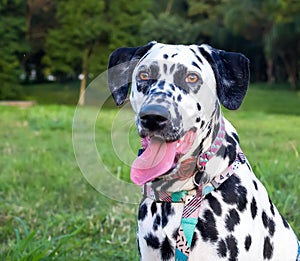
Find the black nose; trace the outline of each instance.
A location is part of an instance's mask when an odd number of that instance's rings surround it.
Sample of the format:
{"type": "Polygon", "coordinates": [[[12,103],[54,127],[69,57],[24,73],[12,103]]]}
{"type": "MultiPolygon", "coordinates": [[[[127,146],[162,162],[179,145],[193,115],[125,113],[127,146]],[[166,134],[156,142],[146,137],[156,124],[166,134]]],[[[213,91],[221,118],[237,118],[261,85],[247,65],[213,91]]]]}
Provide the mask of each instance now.
{"type": "Polygon", "coordinates": [[[146,128],[150,131],[155,131],[163,129],[166,125],[170,119],[170,114],[167,108],[164,107],[160,105],[144,105],[139,113],[139,116],[142,127],[146,128]]]}

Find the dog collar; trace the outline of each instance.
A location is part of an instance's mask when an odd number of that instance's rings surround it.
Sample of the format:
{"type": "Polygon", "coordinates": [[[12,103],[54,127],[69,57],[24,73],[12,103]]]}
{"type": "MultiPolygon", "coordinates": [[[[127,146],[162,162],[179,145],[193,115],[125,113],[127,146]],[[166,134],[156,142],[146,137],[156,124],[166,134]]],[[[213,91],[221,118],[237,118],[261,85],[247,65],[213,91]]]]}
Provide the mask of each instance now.
{"type": "Polygon", "coordinates": [[[196,181],[198,173],[201,175],[202,173],[198,172],[192,177],[194,185],[194,189],[190,190],[184,190],[173,192],[164,191],[161,187],[158,189],[155,181],[147,183],[142,186],[142,192],[144,197],[150,198],[158,202],[165,202],[182,203],[186,202],[186,196],[193,196],[193,197],[197,196],[197,200],[202,201],[204,197],[220,187],[239,167],[240,165],[245,163],[246,159],[242,151],[239,148],[236,158],[232,164],[220,174],[213,178],[211,181],[203,182],[206,179],[201,179],[202,182],[196,181]]]}

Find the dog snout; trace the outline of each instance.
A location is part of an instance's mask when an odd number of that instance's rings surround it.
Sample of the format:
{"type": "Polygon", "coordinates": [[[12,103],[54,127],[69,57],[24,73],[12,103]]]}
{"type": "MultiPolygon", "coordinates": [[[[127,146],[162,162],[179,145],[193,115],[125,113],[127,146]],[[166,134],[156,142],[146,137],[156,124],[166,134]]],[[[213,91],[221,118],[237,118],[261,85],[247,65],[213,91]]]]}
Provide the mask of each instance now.
{"type": "Polygon", "coordinates": [[[147,129],[150,131],[155,131],[162,130],[167,124],[170,120],[170,114],[167,108],[164,107],[160,105],[147,105],[143,106],[139,113],[139,117],[140,121],[142,127],[147,129]]]}

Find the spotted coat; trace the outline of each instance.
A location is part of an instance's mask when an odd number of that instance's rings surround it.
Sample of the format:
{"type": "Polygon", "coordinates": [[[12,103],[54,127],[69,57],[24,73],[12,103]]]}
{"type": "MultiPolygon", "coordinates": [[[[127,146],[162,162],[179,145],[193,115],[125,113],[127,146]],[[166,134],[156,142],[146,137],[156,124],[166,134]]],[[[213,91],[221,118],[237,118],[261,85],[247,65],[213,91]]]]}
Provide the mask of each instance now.
{"type": "MultiPolygon", "coordinates": [[[[132,107],[136,114],[136,124],[140,137],[158,135],[168,142],[175,141],[184,136],[186,132],[194,128],[198,134],[190,150],[183,158],[199,155],[210,147],[217,135],[219,128],[219,122],[222,117],[221,104],[229,110],[238,109],[246,93],[249,79],[249,60],[241,54],[227,52],[215,49],[207,45],[168,45],[152,42],[147,45],[133,48],[119,48],[110,56],[108,81],[114,99],[119,106],[125,101],[131,84],[130,99],[132,107]],[[167,111],[170,117],[163,127],[158,125],[163,123],[153,122],[145,124],[140,112],[147,106],[167,111]]],[[[190,261],[198,260],[207,261],[224,260],[228,261],[247,260],[257,261],[262,260],[295,261],[298,249],[296,236],[289,224],[280,214],[268,195],[265,188],[252,171],[247,159],[226,182],[206,196],[201,204],[197,222],[194,232],[189,257],[190,261]]],[[[175,260],[176,241],[182,216],[183,204],[168,202],[159,202],[146,196],[142,199],[138,212],[138,221],[137,240],[141,261],[163,260],[175,260]]],[[[239,148],[239,138],[233,126],[225,119],[225,137],[217,154],[207,163],[206,171],[209,181],[234,162],[239,148]]],[[[164,189],[173,190],[174,184],[164,189]]]]}

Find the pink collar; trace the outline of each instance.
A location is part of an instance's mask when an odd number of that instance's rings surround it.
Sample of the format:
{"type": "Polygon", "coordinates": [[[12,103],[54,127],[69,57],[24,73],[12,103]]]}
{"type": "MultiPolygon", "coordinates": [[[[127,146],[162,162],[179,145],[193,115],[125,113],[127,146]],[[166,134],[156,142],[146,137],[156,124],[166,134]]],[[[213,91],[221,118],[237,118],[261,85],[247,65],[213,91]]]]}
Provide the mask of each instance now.
{"type": "Polygon", "coordinates": [[[205,183],[197,183],[194,178],[197,173],[193,176],[193,180],[195,188],[189,191],[168,192],[158,189],[156,189],[155,182],[150,182],[145,184],[142,188],[142,192],[144,197],[148,197],[158,202],[175,202],[173,203],[185,202],[185,195],[196,195],[200,202],[201,202],[205,196],[209,194],[214,190],[218,189],[229,177],[233,175],[235,171],[239,168],[240,165],[245,163],[246,159],[242,151],[239,148],[235,161],[226,169],[209,182],[205,183]],[[179,193],[182,194],[183,192],[184,197],[175,197],[173,196],[179,193]]]}

